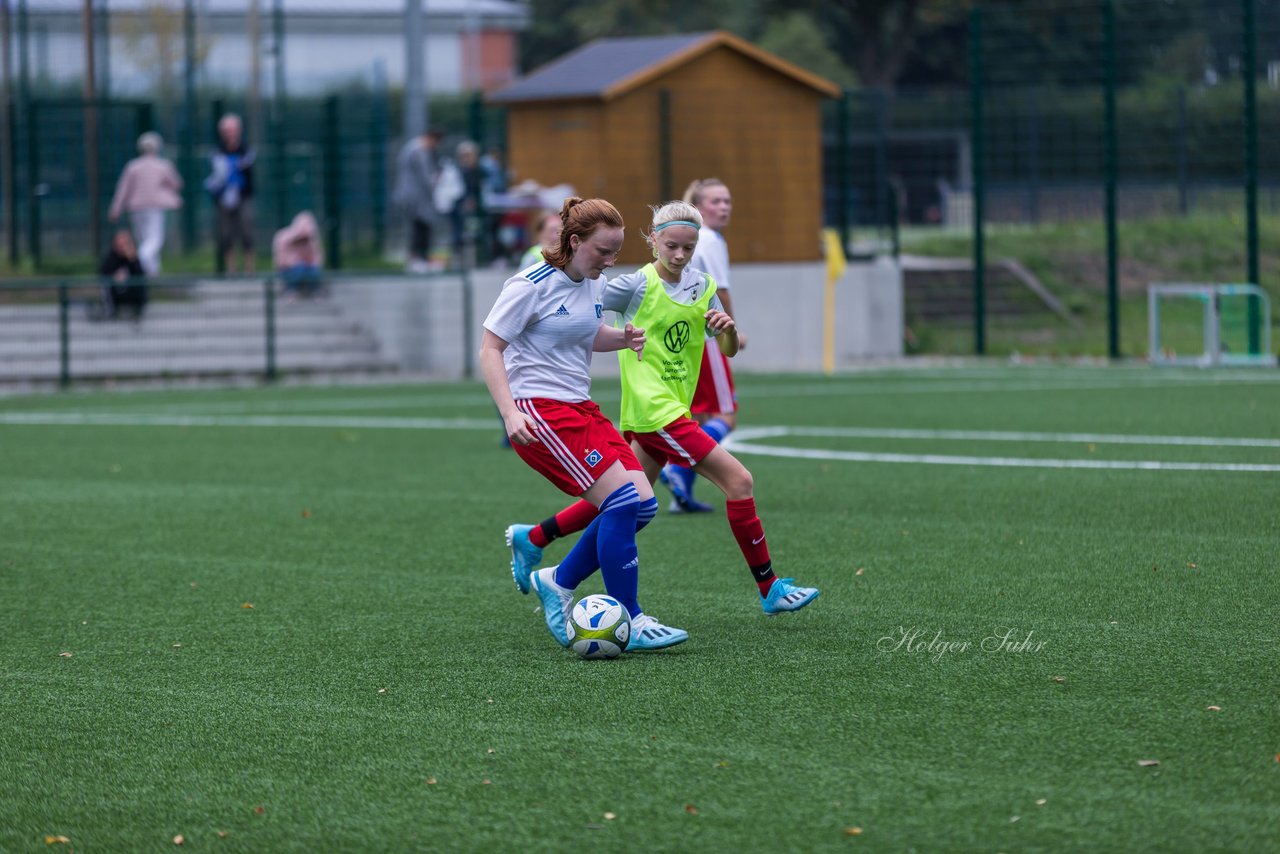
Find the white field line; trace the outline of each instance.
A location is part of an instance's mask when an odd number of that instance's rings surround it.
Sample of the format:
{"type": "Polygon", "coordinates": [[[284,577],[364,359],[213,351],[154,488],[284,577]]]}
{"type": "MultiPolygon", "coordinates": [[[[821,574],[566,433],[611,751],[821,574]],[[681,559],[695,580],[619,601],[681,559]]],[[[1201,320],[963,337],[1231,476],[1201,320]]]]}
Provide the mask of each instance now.
{"type": "Polygon", "coordinates": [[[96,426],[245,427],[288,428],[303,427],[336,429],[475,430],[498,430],[502,426],[496,414],[490,419],[458,418],[419,418],[320,416],[183,415],[178,414],[68,413],[42,413],[0,413],[0,424],[21,425],[96,426]]]}
{"type": "MultiPolygon", "coordinates": [[[[743,429],[726,443],[734,452],[778,457],[859,462],[1071,469],[1207,471],[1242,472],[1280,472],[1280,464],[1051,459],[859,452],[781,447],[753,444],[752,439],[798,435],[845,435],[830,428],[802,428],[776,427],[743,429]]],[[[498,419],[378,418],[331,416],[249,416],[117,414],[109,413],[0,413],[0,424],[19,425],[94,426],[245,427],[286,428],[439,430],[494,430],[498,419]]],[[[984,433],[980,431],[861,430],[847,427],[848,432],[858,431],[858,437],[867,438],[871,434],[888,438],[945,438],[948,433],[986,440],[993,436],[1006,436],[995,441],[1020,441],[1015,436],[1085,436],[1089,434],[984,433]]],[[[1210,437],[1110,437],[1125,439],[1152,438],[1166,440],[1185,439],[1189,445],[1256,446],[1250,443],[1269,440],[1231,439],[1214,440],[1210,437]]],[[[1080,439],[1040,438],[1021,441],[1089,441],[1080,439]]]]}
{"type": "Polygon", "coordinates": [[[763,428],[758,432],[750,427],[735,434],[740,438],[751,439],[785,435],[851,438],[941,440],[969,441],[1110,444],[1161,446],[1244,447],[1280,448],[1280,439],[1266,438],[1072,433],[881,428],[815,428],[797,427],[763,428]]]}
{"type": "MultiPolygon", "coordinates": [[[[799,459],[906,464],[1063,469],[1248,472],[1280,472],[1280,464],[1058,459],[1046,458],[992,457],[958,455],[884,453],[797,448],[755,444],[750,440],[793,435],[846,435],[842,430],[777,427],[738,430],[726,440],[726,447],[736,453],[799,459]]],[[[994,441],[1019,441],[1014,433],[984,433],[976,431],[868,430],[857,434],[863,438],[952,438],[941,434],[968,434],[960,438],[986,440],[993,436],[1004,436],[994,441]]],[[[1158,442],[1149,444],[1182,444],[1202,446],[1214,442],[1210,437],[1149,437],[1159,439],[1187,439],[1187,442],[1158,442]]],[[[1030,434],[1020,435],[1040,437],[1020,441],[1083,441],[1045,437],[1087,434],[1030,434]]],[[[1268,440],[1217,440],[1213,446],[1239,446],[1234,444],[1268,440]]],[[[1122,439],[1143,437],[1113,437],[1122,439]]]]}
{"type": "MultiPolygon", "coordinates": [[[[1010,379],[1007,374],[977,371],[936,372],[904,370],[900,373],[857,375],[844,375],[827,380],[772,387],[755,387],[746,392],[749,397],[761,399],[801,397],[838,397],[858,395],[905,395],[1073,391],[1191,387],[1207,385],[1280,385],[1280,374],[1266,373],[1155,372],[1133,369],[1121,375],[1113,372],[1126,369],[1113,369],[1091,376],[1084,371],[1063,375],[1049,372],[1010,379]]],[[[197,402],[161,404],[123,399],[95,410],[99,412],[129,412],[174,413],[179,412],[235,414],[354,411],[384,409],[438,408],[488,404],[490,399],[484,391],[436,396],[408,392],[392,396],[303,399],[276,401],[197,402]]],[[[592,394],[598,402],[614,402],[621,396],[618,389],[600,381],[592,394]]]]}

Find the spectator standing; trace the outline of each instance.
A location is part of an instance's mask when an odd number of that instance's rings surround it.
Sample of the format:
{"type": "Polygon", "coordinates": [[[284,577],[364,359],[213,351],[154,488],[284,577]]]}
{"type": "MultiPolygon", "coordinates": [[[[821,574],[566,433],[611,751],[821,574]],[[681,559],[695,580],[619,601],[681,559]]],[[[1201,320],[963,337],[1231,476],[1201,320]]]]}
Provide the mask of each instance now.
{"type": "Polygon", "coordinates": [[[290,225],[278,231],[274,236],[272,245],[273,265],[277,274],[283,282],[286,294],[306,297],[314,295],[321,285],[321,272],[324,262],[324,253],[317,222],[313,214],[307,210],[296,215],[290,225]]]}
{"type": "Polygon", "coordinates": [[[253,167],[256,154],[243,140],[243,125],[239,115],[228,113],[220,119],[217,126],[218,146],[211,158],[212,172],[205,182],[205,186],[215,200],[217,249],[223,259],[227,271],[236,274],[241,268],[246,274],[254,271],[253,196],[254,192],[253,167]],[[234,253],[237,243],[241,250],[242,267],[235,263],[234,253]]]}
{"type": "Polygon", "coordinates": [[[442,163],[438,149],[443,135],[438,129],[431,129],[409,140],[400,151],[397,161],[397,176],[393,196],[394,203],[403,213],[409,225],[409,242],[406,272],[426,272],[429,268],[434,232],[446,218],[436,204],[436,193],[440,179],[442,163]]]}
{"type": "Polygon", "coordinates": [[[164,141],[159,134],[151,131],[141,134],[137,141],[138,156],[127,163],[119,178],[108,215],[110,222],[117,222],[124,213],[128,212],[137,249],[137,256],[146,275],[156,275],[160,269],[160,256],[165,240],[165,214],[181,207],[183,181],[170,161],[160,156],[164,141]]]}
{"type": "MultiPolygon", "coordinates": [[[[461,178],[462,193],[452,208],[453,250],[455,258],[461,258],[461,254],[468,235],[478,243],[483,244],[487,238],[484,222],[484,207],[482,194],[486,179],[485,173],[480,163],[480,148],[474,141],[466,140],[458,144],[456,151],[456,167],[461,178]]],[[[477,251],[483,251],[483,245],[477,247],[477,251]]]]}

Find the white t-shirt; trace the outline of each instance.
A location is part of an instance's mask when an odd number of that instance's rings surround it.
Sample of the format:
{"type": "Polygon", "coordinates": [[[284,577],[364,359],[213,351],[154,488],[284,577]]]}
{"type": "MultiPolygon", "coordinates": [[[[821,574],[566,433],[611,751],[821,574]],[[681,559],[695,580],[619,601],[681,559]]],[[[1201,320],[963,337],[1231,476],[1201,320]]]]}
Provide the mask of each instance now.
{"type": "Polygon", "coordinates": [[[603,277],[575,282],[558,269],[540,262],[508,279],[484,323],[484,328],[508,343],[503,355],[512,396],[516,399],[542,397],[571,402],[581,402],[589,399],[592,346],[603,322],[600,295],[606,281],[603,277]]]}
{"type": "MultiPolygon", "coordinates": [[[[601,299],[604,308],[618,313],[623,324],[632,321],[642,305],[647,291],[648,281],[642,269],[618,276],[608,281],[604,287],[601,299]]],[[[690,264],[683,269],[678,284],[661,280],[668,296],[679,304],[690,305],[697,301],[706,291],[706,273],[690,264]]],[[[709,305],[711,309],[724,310],[717,296],[713,296],[709,305]]],[[[714,337],[708,329],[707,338],[714,337]]]]}
{"type": "Polygon", "coordinates": [[[703,270],[710,274],[717,284],[718,288],[727,292],[731,287],[729,273],[729,255],[726,241],[719,232],[707,226],[699,228],[699,238],[694,255],[688,266],[703,270]]]}

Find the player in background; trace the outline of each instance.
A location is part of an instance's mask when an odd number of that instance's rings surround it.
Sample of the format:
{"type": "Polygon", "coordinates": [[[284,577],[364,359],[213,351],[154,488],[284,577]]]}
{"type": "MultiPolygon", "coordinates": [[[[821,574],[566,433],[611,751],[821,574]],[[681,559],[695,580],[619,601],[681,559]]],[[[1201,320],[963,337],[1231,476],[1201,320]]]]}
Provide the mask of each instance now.
{"type": "MultiPolygon", "coordinates": [[[[741,341],[733,319],[722,309],[715,279],[692,265],[702,220],[697,209],[681,200],[655,208],[649,242],[656,260],[633,273],[614,278],[603,288],[602,305],[620,314],[619,324],[643,326],[648,341],[645,360],[620,359],[623,392],[620,423],[651,484],[666,463],[677,462],[690,465],[724,492],[729,525],[757,585],[763,610],[769,615],[801,609],[819,596],[818,589],[795,586],[794,579],[776,577],[753,495],[753,477],[744,465],[711,437],[690,417],[689,408],[709,340],[725,357],[736,355],[741,341]]],[[[527,594],[531,576],[542,557],[542,547],[558,537],[583,529],[596,512],[589,502],[579,501],[537,526],[512,524],[505,533],[512,552],[512,574],[518,589],[527,594]]]]}
{"type": "Polygon", "coordinates": [[[631,448],[589,396],[591,352],[628,350],[627,358],[640,359],[646,341],[644,330],[629,323],[619,329],[602,323],[601,292],[606,282],[602,272],[614,264],[623,242],[624,222],[615,207],[605,200],[566,199],[560,212],[562,232],[557,246],[545,252],[545,262],[508,278],[485,322],[479,357],[483,378],[501,416],[514,450],[528,465],[569,495],[578,496],[597,513],[561,565],[533,572],[531,583],[541,599],[547,626],[560,645],[568,647],[567,623],[573,600],[572,591],[599,567],[608,592],[629,610],[633,632],[628,649],[656,649],[680,643],[689,637],[685,631],[663,625],[643,611],[638,602],[638,557],[635,534],[656,516],[657,504],[651,485],[631,448]]]}
{"type": "MultiPolygon", "coordinates": [[[[729,258],[727,244],[721,232],[727,227],[732,213],[732,198],[726,185],[718,177],[694,180],[686,190],[683,199],[697,208],[702,217],[697,251],[691,262],[693,267],[705,271],[716,280],[720,300],[726,313],[735,318],[730,289],[729,258]]],[[[695,393],[691,405],[692,416],[706,433],[717,443],[722,442],[736,426],[737,401],[731,369],[727,358],[715,348],[706,348],[695,393]]],[[[686,465],[673,463],[664,467],[660,479],[674,494],[668,512],[710,512],[715,508],[694,499],[695,471],[686,465]]],[[[741,347],[746,347],[746,336],[739,332],[741,347]]]]}
{"type": "Polygon", "coordinates": [[[555,246],[558,241],[561,228],[561,223],[558,212],[551,210],[546,210],[539,213],[535,221],[535,228],[536,242],[526,250],[519,261],[518,268],[522,269],[543,260],[543,255],[547,248],[555,246]]]}

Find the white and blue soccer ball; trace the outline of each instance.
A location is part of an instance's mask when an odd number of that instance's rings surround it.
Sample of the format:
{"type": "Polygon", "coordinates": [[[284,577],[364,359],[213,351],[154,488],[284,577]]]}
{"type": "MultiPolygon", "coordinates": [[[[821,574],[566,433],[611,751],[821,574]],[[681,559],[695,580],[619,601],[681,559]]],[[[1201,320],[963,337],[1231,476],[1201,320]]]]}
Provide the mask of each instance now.
{"type": "Polygon", "coordinates": [[[631,636],[631,623],[627,609],[611,596],[599,594],[593,594],[584,597],[574,605],[567,626],[567,632],[571,648],[583,659],[616,659],[625,649],[631,636]]]}

